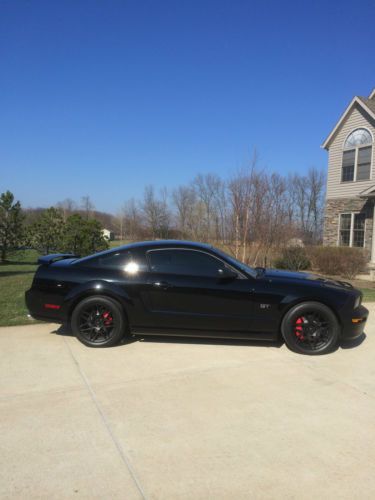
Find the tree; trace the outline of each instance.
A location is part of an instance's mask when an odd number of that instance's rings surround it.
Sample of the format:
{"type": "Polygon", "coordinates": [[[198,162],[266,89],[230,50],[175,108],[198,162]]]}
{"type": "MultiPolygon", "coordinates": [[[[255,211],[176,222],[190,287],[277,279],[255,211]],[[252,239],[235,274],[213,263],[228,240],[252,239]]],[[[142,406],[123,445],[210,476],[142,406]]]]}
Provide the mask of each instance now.
{"type": "Polygon", "coordinates": [[[195,192],[193,188],[189,186],[180,186],[174,190],[172,194],[172,199],[177,211],[176,218],[177,229],[181,232],[183,237],[185,237],[189,235],[193,217],[194,212],[194,208],[196,201],[196,197],[195,192]]]}
{"type": "Polygon", "coordinates": [[[63,216],[60,210],[59,210],[54,207],[50,207],[42,212],[38,219],[29,228],[29,240],[32,246],[42,253],[47,254],[51,253],[53,250],[57,252],[61,250],[64,227],[64,223],[63,216]]]}
{"type": "Polygon", "coordinates": [[[56,204],[56,208],[60,209],[62,213],[64,221],[64,222],[67,220],[68,216],[72,214],[77,208],[75,201],[70,198],[67,198],[62,201],[56,204]]]}
{"type": "Polygon", "coordinates": [[[84,227],[85,245],[82,247],[81,254],[89,254],[104,250],[109,248],[109,244],[106,238],[104,238],[100,222],[95,219],[91,219],[87,221],[84,227]]]}
{"type": "Polygon", "coordinates": [[[14,195],[9,191],[1,194],[0,199],[0,236],[1,258],[1,262],[5,262],[9,249],[20,243],[23,232],[23,222],[24,218],[21,209],[20,201],[14,202],[14,195]]]}
{"type": "Polygon", "coordinates": [[[92,216],[93,211],[95,208],[95,206],[88,195],[81,197],[81,207],[85,214],[86,221],[87,220],[92,216]]]}
{"type": "Polygon", "coordinates": [[[123,235],[125,239],[134,240],[142,236],[142,223],[141,212],[136,201],[132,198],[124,204],[123,208],[125,221],[125,226],[123,229],[123,235]]]}
{"type": "Polygon", "coordinates": [[[230,181],[228,186],[229,196],[229,200],[232,211],[232,225],[234,233],[232,238],[234,241],[234,253],[236,258],[240,258],[240,248],[242,248],[242,261],[246,260],[247,247],[250,240],[251,231],[254,238],[255,236],[255,223],[259,221],[254,216],[256,209],[259,213],[260,208],[259,203],[264,203],[260,193],[263,189],[264,183],[264,176],[259,172],[257,164],[258,158],[256,150],[254,150],[252,158],[248,168],[240,170],[230,181]]]}
{"type": "Polygon", "coordinates": [[[323,171],[319,171],[317,168],[313,167],[309,169],[307,177],[307,183],[309,194],[308,210],[311,221],[311,230],[312,242],[315,244],[319,242],[322,236],[325,195],[325,175],[323,171]]]}
{"type": "Polygon", "coordinates": [[[64,251],[72,253],[76,255],[80,255],[84,240],[82,228],[84,223],[86,222],[79,214],[75,214],[68,217],[65,224],[63,238],[63,247],[64,251]]]}
{"type": "Polygon", "coordinates": [[[325,196],[324,188],[325,186],[325,173],[312,166],[309,170],[307,176],[302,176],[298,174],[289,177],[288,184],[289,197],[292,202],[289,213],[289,218],[292,218],[303,239],[311,243],[316,244],[321,240],[323,223],[323,216],[325,196]]]}
{"type": "Polygon", "coordinates": [[[167,195],[166,190],[162,191],[162,198],[157,200],[153,186],[150,185],[145,188],[142,208],[144,215],[147,228],[151,233],[153,238],[162,238],[168,236],[170,222],[170,218],[167,200],[167,195]]]}
{"type": "Polygon", "coordinates": [[[73,214],[67,220],[64,229],[61,249],[62,251],[72,253],[76,255],[86,255],[107,249],[109,245],[102,232],[102,227],[99,221],[95,219],[85,220],[78,214],[73,214]]]}
{"type": "Polygon", "coordinates": [[[204,239],[208,240],[212,237],[211,230],[215,216],[215,211],[217,199],[217,194],[220,190],[221,184],[221,179],[215,174],[205,174],[207,175],[198,174],[193,181],[193,185],[195,189],[196,195],[203,206],[205,214],[204,219],[204,239]]]}

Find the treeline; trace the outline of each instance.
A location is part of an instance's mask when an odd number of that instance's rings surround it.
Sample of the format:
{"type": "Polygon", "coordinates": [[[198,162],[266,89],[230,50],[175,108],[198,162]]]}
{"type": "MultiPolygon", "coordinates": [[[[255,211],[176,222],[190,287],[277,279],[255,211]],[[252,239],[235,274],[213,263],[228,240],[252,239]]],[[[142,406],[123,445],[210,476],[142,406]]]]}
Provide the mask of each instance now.
{"type": "Polygon", "coordinates": [[[75,213],[65,216],[60,208],[51,207],[40,211],[37,215],[30,220],[22,209],[20,202],[15,200],[12,192],[8,191],[0,194],[0,258],[3,263],[11,251],[20,247],[31,247],[45,254],[53,252],[64,252],[85,255],[108,248],[108,241],[104,238],[101,224],[98,220],[75,213]]]}
{"type": "Polygon", "coordinates": [[[273,250],[291,244],[302,244],[315,245],[321,243],[323,218],[325,178],[324,172],[312,167],[306,174],[281,175],[260,169],[255,153],[250,165],[226,179],[214,174],[198,174],[189,184],[179,186],[168,192],[165,188],[158,192],[150,185],[145,187],[143,197],[138,200],[132,199],[126,200],[116,215],[96,211],[89,196],[82,197],[80,205],[68,198],[47,209],[30,209],[22,212],[20,204],[12,199],[13,208],[4,208],[11,193],[1,195],[0,220],[0,245],[3,249],[15,245],[15,241],[23,241],[43,252],[58,250],[84,254],[103,249],[107,244],[102,234],[102,227],[114,231],[118,240],[132,240],[167,238],[189,239],[217,244],[240,259],[253,265],[268,265],[273,250]],[[4,214],[8,210],[18,222],[13,224],[13,230],[4,237],[4,214]]]}
{"type": "Polygon", "coordinates": [[[273,248],[284,246],[289,243],[320,244],[322,235],[325,189],[325,177],[324,172],[312,167],[306,175],[297,174],[284,176],[276,173],[270,173],[258,168],[256,156],[250,166],[228,179],[223,179],[215,174],[198,175],[187,185],[179,186],[169,193],[165,189],[157,193],[153,186],[146,186],[142,200],[127,200],[115,218],[116,231],[120,239],[169,238],[174,237],[214,243],[221,246],[238,258],[253,265],[265,265],[273,248]]]}

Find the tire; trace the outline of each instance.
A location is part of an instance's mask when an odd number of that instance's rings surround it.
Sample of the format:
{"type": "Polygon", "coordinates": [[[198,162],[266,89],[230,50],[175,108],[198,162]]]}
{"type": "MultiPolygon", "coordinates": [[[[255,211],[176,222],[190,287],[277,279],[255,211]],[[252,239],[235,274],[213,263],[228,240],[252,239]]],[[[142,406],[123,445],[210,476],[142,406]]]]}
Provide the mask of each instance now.
{"type": "Polygon", "coordinates": [[[326,354],[333,351],[337,347],[341,331],[339,323],[335,315],[331,309],[325,305],[318,302],[305,302],[296,305],[287,312],[283,319],[281,326],[281,332],[286,344],[292,351],[303,354],[314,355],[319,355],[326,354]]]}
{"type": "Polygon", "coordinates": [[[78,303],[73,312],[71,318],[71,325],[72,331],[81,342],[86,345],[92,347],[110,347],[116,345],[125,334],[126,322],[125,316],[120,305],[114,300],[104,296],[91,296],[78,303]]]}

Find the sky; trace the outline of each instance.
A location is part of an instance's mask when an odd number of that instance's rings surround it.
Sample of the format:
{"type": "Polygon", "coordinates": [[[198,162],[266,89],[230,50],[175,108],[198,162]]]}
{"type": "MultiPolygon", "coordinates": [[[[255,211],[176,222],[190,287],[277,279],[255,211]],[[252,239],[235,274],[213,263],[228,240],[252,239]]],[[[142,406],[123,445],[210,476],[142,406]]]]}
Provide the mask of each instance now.
{"type": "Polygon", "coordinates": [[[327,156],[320,146],[354,95],[368,95],[375,86],[375,0],[298,1],[186,0],[0,0],[0,192],[10,189],[25,207],[49,206],[68,197],[78,201],[87,194],[99,210],[116,212],[127,198],[141,198],[146,184],[169,189],[188,182],[198,173],[214,173],[227,179],[250,161],[253,149],[257,149],[260,167],[267,171],[304,173],[310,167],[326,168],[327,156]]]}

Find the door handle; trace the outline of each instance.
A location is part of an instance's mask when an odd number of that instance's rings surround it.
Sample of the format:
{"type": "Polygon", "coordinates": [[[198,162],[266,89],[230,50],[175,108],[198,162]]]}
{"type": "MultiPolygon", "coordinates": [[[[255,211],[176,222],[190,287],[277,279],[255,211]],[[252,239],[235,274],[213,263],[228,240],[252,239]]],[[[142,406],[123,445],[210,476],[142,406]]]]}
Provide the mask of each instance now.
{"type": "Polygon", "coordinates": [[[153,283],[153,287],[160,289],[166,290],[172,286],[171,284],[165,281],[158,281],[153,283]]]}

